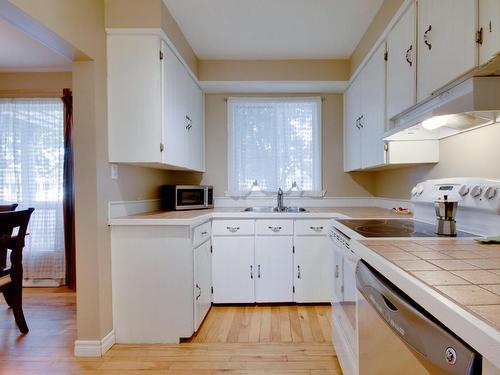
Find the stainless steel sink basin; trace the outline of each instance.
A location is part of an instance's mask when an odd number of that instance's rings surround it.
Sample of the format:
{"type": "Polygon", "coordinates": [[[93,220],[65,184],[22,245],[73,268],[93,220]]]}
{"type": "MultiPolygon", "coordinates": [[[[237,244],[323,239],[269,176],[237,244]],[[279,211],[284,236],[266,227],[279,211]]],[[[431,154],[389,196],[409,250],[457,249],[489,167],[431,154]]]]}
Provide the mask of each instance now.
{"type": "Polygon", "coordinates": [[[283,210],[279,211],[276,207],[272,207],[268,206],[266,207],[248,207],[243,210],[245,212],[251,212],[270,213],[274,212],[281,213],[290,213],[307,212],[306,208],[300,207],[285,207],[283,210]]]}

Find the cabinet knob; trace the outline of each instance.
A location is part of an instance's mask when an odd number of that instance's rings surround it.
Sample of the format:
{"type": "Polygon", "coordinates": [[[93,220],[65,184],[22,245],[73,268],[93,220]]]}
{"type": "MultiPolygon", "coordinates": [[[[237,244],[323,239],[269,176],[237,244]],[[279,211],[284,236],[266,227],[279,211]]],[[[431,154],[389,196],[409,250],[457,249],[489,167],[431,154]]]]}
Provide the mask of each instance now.
{"type": "Polygon", "coordinates": [[[261,276],[261,268],[260,263],[258,266],[257,276],[260,280],[261,276]]]}
{"type": "Polygon", "coordinates": [[[299,264],[297,267],[297,278],[300,279],[301,279],[301,269],[299,264]]]}
{"type": "Polygon", "coordinates": [[[202,293],[202,291],[198,284],[199,283],[196,283],[196,287],[199,292],[200,293],[196,296],[196,300],[198,300],[200,297],[202,293]]]}
{"type": "Polygon", "coordinates": [[[253,279],[253,265],[250,265],[250,278],[253,279]]]}

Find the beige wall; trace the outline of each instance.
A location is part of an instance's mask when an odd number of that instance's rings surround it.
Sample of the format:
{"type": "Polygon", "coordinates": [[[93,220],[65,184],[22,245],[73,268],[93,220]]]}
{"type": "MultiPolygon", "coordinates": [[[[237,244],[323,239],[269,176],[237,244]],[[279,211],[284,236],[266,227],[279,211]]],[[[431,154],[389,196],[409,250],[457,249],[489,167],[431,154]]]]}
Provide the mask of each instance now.
{"type": "MultiPolygon", "coordinates": [[[[343,172],[343,137],[342,132],[343,124],[343,99],[341,94],[329,94],[321,96],[327,99],[322,103],[322,154],[323,186],[327,191],[327,196],[353,197],[370,196],[374,188],[373,178],[368,173],[358,173],[348,174],[343,172]]],[[[203,177],[202,183],[214,185],[214,196],[224,196],[227,186],[227,105],[224,98],[237,95],[223,94],[206,94],[205,99],[206,171],[203,177]]]]}
{"type": "Polygon", "coordinates": [[[398,198],[409,198],[409,192],[416,183],[428,179],[451,177],[482,177],[500,179],[500,123],[457,135],[440,141],[440,160],[439,164],[375,172],[375,194],[379,196],[398,198]]]}
{"type": "Polygon", "coordinates": [[[178,25],[165,5],[162,0],[105,0],[105,23],[107,28],[161,28],[176,47],[178,51],[192,70],[194,74],[198,74],[198,61],[196,56],[180,29],[178,25]]]}
{"type": "Polygon", "coordinates": [[[158,185],[162,183],[175,182],[183,183],[201,180],[199,175],[165,171],[127,166],[119,166],[119,180],[111,180],[108,160],[107,135],[106,54],[104,20],[104,0],[47,0],[43,1],[23,0],[10,0],[13,4],[50,29],[63,39],[90,57],[90,61],[81,61],[73,63],[74,127],[76,224],[77,294],[77,335],[79,340],[99,340],[112,330],[110,238],[107,222],[107,203],[112,200],[128,200],[154,198],[158,196],[158,185]]]}
{"type": "Polygon", "coordinates": [[[71,72],[0,72],[0,97],[27,97],[62,96],[62,92],[63,88],[72,88],[72,76],[71,72]]]}
{"type": "Polygon", "coordinates": [[[359,42],[351,56],[351,75],[355,72],[356,68],[360,65],[369,52],[399,8],[403,4],[404,0],[385,0],[362,38],[359,42]]]}
{"type": "Polygon", "coordinates": [[[286,81],[345,81],[349,79],[350,64],[349,60],[199,60],[198,65],[199,79],[203,81],[277,81],[281,80],[286,81]]]}

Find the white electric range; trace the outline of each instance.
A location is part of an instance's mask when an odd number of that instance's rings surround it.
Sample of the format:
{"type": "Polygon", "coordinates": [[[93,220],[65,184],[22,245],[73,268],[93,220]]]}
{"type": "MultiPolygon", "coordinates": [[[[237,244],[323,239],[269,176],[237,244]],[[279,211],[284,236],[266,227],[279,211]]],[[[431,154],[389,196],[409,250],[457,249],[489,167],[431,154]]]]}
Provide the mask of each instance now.
{"type": "Polygon", "coordinates": [[[454,238],[467,238],[500,234],[500,180],[477,178],[450,178],[425,181],[412,188],[411,197],[415,216],[411,219],[405,217],[392,219],[333,219],[329,233],[334,251],[334,290],[332,303],[333,309],[333,342],[344,374],[359,374],[357,303],[359,301],[356,285],[356,265],[360,259],[351,249],[351,241],[366,239],[388,239],[437,238],[444,241],[454,238]],[[457,219],[457,237],[442,236],[435,233],[435,216],[434,202],[445,195],[458,201],[457,219]]]}

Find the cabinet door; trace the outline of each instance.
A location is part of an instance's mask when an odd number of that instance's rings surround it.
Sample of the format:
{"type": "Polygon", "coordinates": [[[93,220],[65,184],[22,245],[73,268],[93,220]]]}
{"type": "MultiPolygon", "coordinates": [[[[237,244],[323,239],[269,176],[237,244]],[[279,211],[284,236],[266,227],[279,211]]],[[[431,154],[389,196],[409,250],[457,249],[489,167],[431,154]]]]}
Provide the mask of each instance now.
{"type": "Polygon", "coordinates": [[[417,6],[418,18],[418,49],[417,100],[420,101],[430,96],[434,92],[474,67],[477,61],[477,50],[475,38],[477,19],[477,0],[418,0],[417,6]]]}
{"type": "Polygon", "coordinates": [[[257,302],[289,302],[293,301],[293,282],[292,278],[293,256],[293,236],[264,236],[255,238],[255,263],[256,271],[255,294],[257,302]]]}
{"type": "Polygon", "coordinates": [[[303,237],[295,237],[294,272],[294,280],[295,290],[294,301],[307,303],[320,302],[332,302],[332,290],[333,282],[332,278],[333,262],[333,253],[327,236],[315,237],[303,237]]]}
{"type": "Polygon", "coordinates": [[[356,170],[361,168],[361,138],[359,125],[360,109],[360,95],[361,91],[360,86],[360,80],[358,76],[357,78],[346,91],[344,97],[344,148],[344,170],[345,172],[356,170]]]}
{"type": "Polygon", "coordinates": [[[375,52],[361,73],[359,78],[362,84],[361,105],[362,112],[361,123],[361,140],[362,168],[366,168],[378,166],[385,164],[385,156],[383,136],[386,127],[385,102],[386,66],[384,57],[386,50],[385,42],[375,52]]]}
{"type": "Polygon", "coordinates": [[[482,43],[479,49],[479,63],[482,64],[486,62],[496,54],[500,52],[500,1],[496,0],[479,0],[479,29],[482,30],[482,43]]]}
{"type": "Polygon", "coordinates": [[[211,288],[212,284],[211,275],[211,254],[210,252],[211,242],[208,240],[194,250],[194,329],[196,332],[211,306],[212,299],[211,288]]]}
{"type": "Polygon", "coordinates": [[[162,131],[162,102],[160,48],[160,40],[157,36],[145,35],[108,35],[107,40],[107,73],[108,95],[108,124],[109,162],[147,163],[160,163],[162,159],[160,147],[162,131]]]}
{"type": "Polygon", "coordinates": [[[212,257],[213,303],[251,303],[255,302],[254,287],[254,237],[233,236],[235,237],[214,237],[212,245],[213,250],[212,257]]]}
{"type": "Polygon", "coordinates": [[[190,76],[188,76],[190,89],[188,105],[188,115],[191,122],[188,130],[189,148],[189,165],[192,170],[203,171],[205,167],[204,164],[204,119],[203,111],[204,107],[203,93],[196,83],[193,80],[190,76]]]}
{"type": "Polygon", "coordinates": [[[402,112],[416,103],[416,4],[413,3],[405,12],[401,18],[390,32],[387,38],[387,50],[388,54],[387,61],[387,120],[402,112]]]}
{"type": "Polygon", "coordinates": [[[163,141],[164,145],[163,158],[163,163],[179,167],[188,167],[189,161],[189,157],[188,136],[186,128],[186,107],[188,91],[187,86],[187,72],[182,64],[165,42],[162,42],[163,60],[163,120],[163,141]]]}

